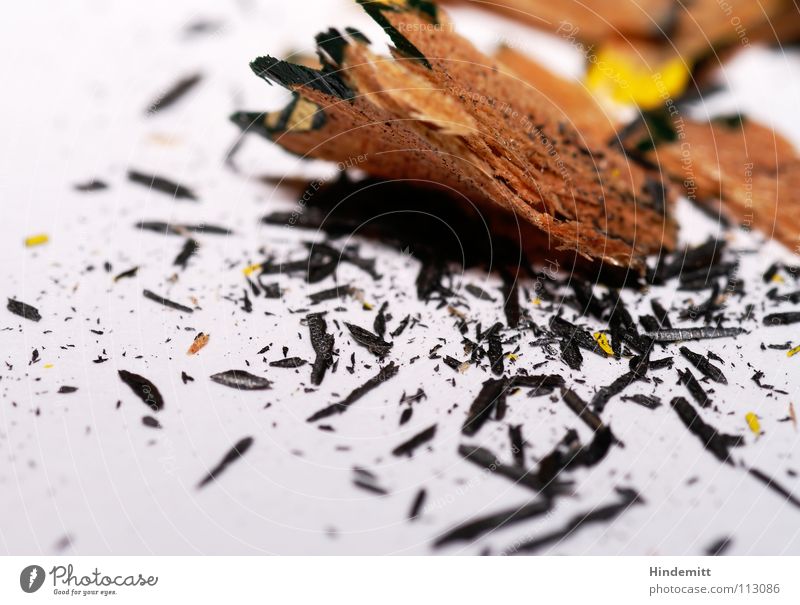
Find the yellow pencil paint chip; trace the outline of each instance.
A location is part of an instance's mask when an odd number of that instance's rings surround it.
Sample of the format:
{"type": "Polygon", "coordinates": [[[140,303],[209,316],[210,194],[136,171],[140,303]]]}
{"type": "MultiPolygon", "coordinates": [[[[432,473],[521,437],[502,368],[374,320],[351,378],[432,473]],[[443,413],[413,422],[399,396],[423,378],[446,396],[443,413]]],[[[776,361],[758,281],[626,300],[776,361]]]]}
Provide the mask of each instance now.
{"type": "Polygon", "coordinates": [[[604,352],[610,356],[614,356],[614,352],[610,344],[608,338],[606,334],[601,332],[597,332],[592,335],[599,346],[604,352]]]}
{"type": "Polygon", "coordinates": [[[542,300],[538,297],[537,297],[531,301],[532,303],[533,304],[537,306],[541,305],[542,300]]]}
{"type": "Polygon", "coordinates": [[[587,86],[594,91],[608,96],[620,103],[636,105],[644,109],[653,109],[662,106],[666,99],[679,97],[689,83],[690,72],[682,57],[675,57],[657,65],[648,64],[645,59],[632,52],[616,47],[603,47],[593,56],[586,77],[587,86]]]}
{"type": "Polygon", "coordinates": [[[45,363],[43,367],[46,369],[50,369],[54,367],[54,364],[50,363],[46,364],[45,363]]]}
{"type": "Polygon", "coordinates": [[[49,241],[49,236],[46,234],[38,234],[26,238],[24,241],[25,247],[33,247],[45,244],[49,241]]]}
{"type": "Polygon", "coordinates": [[[786,283],[784,279],[781,275],[777,274],[776,274],[772,276],[771,281],[774,283],[786,283]]]}
{"type": "Polygon", "coordinates": [[[758,418],[756,414],[751,412],[746,414],[745,418],[749,428],[756,436],[760,435],[761,431],[760,423],[758,418]]]}
{"type": "Polygon", "coordinates": [[[787,357],[792,357],[798,353],[800,353],[800,345],[799,345],[786,352],[787,353],[787,357]]]}
{"type": "Polygon", "coordinates": [[[519,358],[518,357],[516,354],[512,353],[508,353],[506,356],[507,359],[511,361],[515,361],[519,358]]]}
{"type": "Polygon", "coordinates": [[[253,264],[246,267],[243,270],[244,275],[248,277],[250,276],[257,271],[259,271],[262,267],[262,263],[257,263],[259,264],[253,264]]]}
{"type": "Polygon", "coordinates": [[[372,310],[374,307],[374,305],[368,302],[364,302],[362,306],[363,309],[366,310],[372,310]]]}

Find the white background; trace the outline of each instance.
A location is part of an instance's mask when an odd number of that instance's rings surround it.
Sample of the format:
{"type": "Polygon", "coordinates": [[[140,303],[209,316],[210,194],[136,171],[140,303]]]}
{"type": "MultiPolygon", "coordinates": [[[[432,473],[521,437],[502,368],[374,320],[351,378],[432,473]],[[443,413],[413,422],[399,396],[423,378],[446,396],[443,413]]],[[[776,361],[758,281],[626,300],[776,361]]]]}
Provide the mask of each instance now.
{"type": "MultiPolygon", "coordinates": [[[[309,360],[312,354],[302,316],[286,311],[306,306],[306,294],[332,286],[279,277],[288,294],[284,301],[258,299],[250,316],[239,310],[244,265],[262,259],[260,247],[282,259],[311,235],[257,224],[268,210],[290,208],[291,195],[259,177],[319,174],[325,167],[304,165],[262,140],[248,140],[240,158],[243,175],[223,168],[222,158],[238,131],[226,118],[235,109],[263,110],[278,107],[287,95],[251,75],[247,62],[258,55],[310,51],[314,33],[329,26],[356,25],[383,45],[382,33],[348,1],[240,2],[124,2],[18,3],[0,23],[3,134],[0,140],[0,294],[36,304],[44,318],[38,325],[0,311],[0,358],[14,368],[0,367],[0,552],[15,554],[428,554],[434,538],[463,519],[527,503],[532,493],[464,462],[455,454],[459,442],[482,444],[510,462],[506,424],[490,423],[471,441],[459,435],[464,413],[488,374],[474,367],[461,377],[425,357],[441,336],[450,340],[440,353],[464,357],[450,318],[415,299],[416,260],[365,242],[361,253],[376,257],[385,280],[375,283],[358,270],[343,267],[338,279],[363,287],[370,302],[390,301],[390,332],[407,312],[421,313],[426,326],[399,337],[390,357],[403,365],[398,376],[332,422],[337,432],[323,433],[304,419],[375,374],[375,359],[335,330],[342,363],[315,393],[304,393],[309,370],[266,369],[275,390],[241,394],[208,381],[208,375],[232,368],[265,368],[257,350],[274,341],[266,361],[282,358],[280,347],[309,360]],[[174,285],[168,282],[183,239],[134,230],[139,219],[221,223],[237,232],[231,237],[200,236],[201,249],[174,285]],[[166,399],[159,432],[140,424],[147,409],[117,377],[118,368],[144,374],[158,386],[166,399]],[[191,185],[202,202],[177,202],[125,180],[128,168],[157,172],[191,185]],[[147,104],[177,78],[197,70],[204,73],[204,81],[174,108],[145,118],[147,104]],[[255,446],[212,485],[198,491],[194,486],[237,440],[253,435],[255,446]],[[437,438],[409,461],[391,456],[394,446],[436,422],[437,438]],[[142,298],[143,287],[184,302],[195,295],[203,310],[181,316],[142,298]],[[390,494],[380,498],[352,486],[353,466],[371,469],[390,494]],[[405,427],[397,428],[400,396],[423,387],[428,396],[405,427]],[[201,18],[220,21],[220,32],[187,39],[183,28],[201,18]],[[421,520],[405,520],[416,492],[423,485],[429,494],[421,520]],[[94,178],[106,180],[111,189],[93,194],[75,193],[73,184],[94,178]],[[197,330],[212,334],[210,344],[195,358],[184,354],[197,330]],[[45,247],[25,249],[23,238],[42,231],[52,238],[45,247]],[[140,264],[139,278],[112,283],[112,275],[140,264]],[[355,376],[343,371],[353,350],[358,357],[355,376]],[[62,384],[80,388],[69,396],[55,393],[62,384]],[[105,349],[108,363],[91,363],[105,349]],[[28,366],[34,347],[42,361],[28,366]],[[197,379],[182,385],[181,370],[197,379]]],[[[614,449],[602,466],[576,472],[576,497],[560,501],[551,515],[445,551],[452,554],[502,551],[508,545],[559,528],[576,514],[615,500],[614,485],[634,486],[647,500],[612,523],[593,526],[546,551],[555,554],[700,554],[715,540],[729,535],[733,554],[800,554],[800,512],[735,467],[720,465],[685,429],[668,405],[653,412],[616,399],[605,414],[627,449],[614,449]]],[[[712,342],[707,347],[736,364],[723,367],[731,382],[714,396],[720,410],[705,419],[724,432],[746,435],[747,445],[734,456],[771,474],[799,495],[800,483],[786,472],[797,469],[798,432],[783,419],[800,386],[800,358],[758,348],[760,343],[800,342],[800,328],[762,330],[737,340],[712,342]],[[766,372],[765,381],[791,394],[772,398],[752,384],[749,363],[766,372]],[[765,433],[759,440],[746,429],[745,413],[758,413],[765,433]]],[[[715,109],[740,108],[775,125],[800,144],[798,53],[752,49],[739,55],[724,76],[732,91],[714,100],[715,109]]],[[[453,11],[459,30],[488,49],[503,40],[520,41],[562,73],[579,75],[581,60],[567,44],[472,10],[453,11]]],[[[586,441],[591,434],[561,403],[512,395],[508,423],[523,423],[531,462],[547,454],[568,428],[575,427],[586,441]]],[[[761,273],[777,258],[791,258],[774,243],[742,259],[750,295],[760,301],[761,273]]],[[[683,202],[679,209],[683,241],[702,241],[716,226],[683,202]]],[[[587,357],[585,373],[604,384],[625,371],[623,364],[587,357]]],[[[375,313],[349,299],[339,317],[370,328],[375,313]]],[[[498,304],[473,301],[471,314],[486,326],[503,317],[498,304]]],[[[473,272],[463,279],[497,293],[498,279],[473,272]]],[[[541,349],[524,349],[518,365],[528,368],[542,359],[541,349]]],[[[686,293],[662,292],[662,302],[682,306],[686,293]]],[[[536,370],[574,376],[558,361],[536,370]]],[[[675,372],[664,371],[666,383],[677,393],[675,372]]],[[[756,239],[742,234],[740,247],[760,245],[756,239]]],[[[580,385],[577,392],[590,399],[591,386],[580,385]]],[[[629,392],[651,392],[648,385],[636,385],[629,392]]]]}

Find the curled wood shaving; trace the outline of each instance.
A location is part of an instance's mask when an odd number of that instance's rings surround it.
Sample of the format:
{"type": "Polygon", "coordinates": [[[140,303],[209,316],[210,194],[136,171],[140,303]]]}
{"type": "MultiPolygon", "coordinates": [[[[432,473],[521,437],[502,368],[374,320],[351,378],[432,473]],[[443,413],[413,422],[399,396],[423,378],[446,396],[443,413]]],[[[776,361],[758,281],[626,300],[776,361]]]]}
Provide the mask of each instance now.
{"type": "Polygon", "coordinates": [[[264,124],[264,114],[235,113],[232,120],[244,128],[258,132],[298,155],[340,162],[379,177],[416,179],[448,188],[487,207],[495,204],[548,234],[555,249],[574,251],[585,257],[624,267],[643,267],[643,256],[674,245],[676,228],[667,211],[672,195],[644,169],[628,161],[623,153],[577,131],[558,109],[531,92],[533,87],[457,35],[445,14],[426,2],[363,3],[366,11],[388,31],[395,45],[394,60],[374,55],[363,37],[328,32],[320,50],[331,62],[318,70],[262,56],[250,65],[259,77],[278,83],[320,107],[325,117],[318,128],[275,131],[272,122],[264,124]]]}

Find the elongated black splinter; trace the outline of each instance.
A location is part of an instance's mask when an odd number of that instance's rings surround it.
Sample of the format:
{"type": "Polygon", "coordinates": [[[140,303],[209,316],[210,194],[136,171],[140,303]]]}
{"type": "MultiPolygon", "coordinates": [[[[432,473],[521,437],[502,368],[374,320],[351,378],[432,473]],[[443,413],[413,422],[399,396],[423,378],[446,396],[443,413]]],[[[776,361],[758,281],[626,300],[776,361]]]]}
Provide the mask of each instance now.
{"type": "Polygon", "coordinates": [[[612,521],[635,504],[643,503],[642,499],[636,491],[628,488],[614,488],[621,497],[619,502],[592,509],[586,513],[575,516],[563,529],[523,543],[516,547],[508,550],[506,554],[531,553],[568,538],[581,528],[590,524],[612,521]]]}
{"type": "Polygon", "coordinates": [[[252,445],[254,441],[252,437],[245,437],[236,443],[231,450],[229,450],[218,464],[208,472],[208,474],[198,483],[197,488],[199,489],[205,486],[209,483],[216,480],[219,475],[226,470],[228,466],[245,454],[252,445]]]}
{"type": "Polygon", "coordinates": [[[379,371],[377,375],[369,379],[367,382],[353,390],[345,399],[320,410],[310,416],[306,422],[312,422],[338,414],[344,413],[350,406],[376,387],[394,377],[399,372],[399,367],[392,362],[384,368],[379,371]]]}
{"type": "Polygon", "coordinates": [[[687,428],[700,439],[704,447],[717,457],[721,461],[731,465],[729,448],[743,445],[744,441],[741,436],[722,434],[702,420],[697,412],[684,397],[676,397],[671,401],[671,405],[687,428]]]}

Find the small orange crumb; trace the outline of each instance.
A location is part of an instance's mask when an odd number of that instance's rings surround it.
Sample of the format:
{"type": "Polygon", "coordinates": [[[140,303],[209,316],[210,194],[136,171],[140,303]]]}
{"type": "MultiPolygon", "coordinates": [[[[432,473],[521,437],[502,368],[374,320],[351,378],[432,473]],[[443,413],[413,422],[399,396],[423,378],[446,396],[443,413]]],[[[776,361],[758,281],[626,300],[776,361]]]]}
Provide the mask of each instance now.
{"type": "Polygon", "coordinates": [[[195,338],[193,342],[187,352],[188,355],[193,355],[199,352],[202,348],[206,346],[209,340],[209,335],[204,333],[200,332],[195,338]]]}

